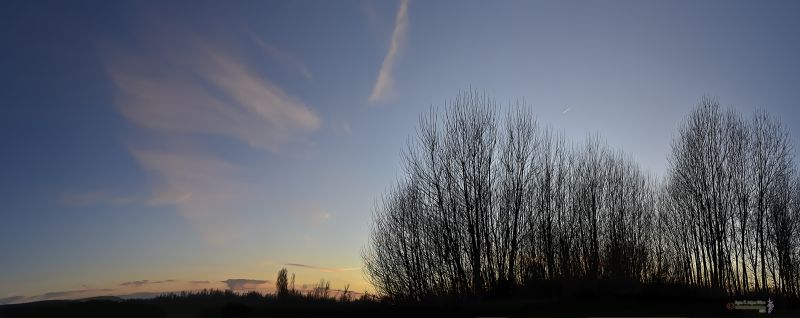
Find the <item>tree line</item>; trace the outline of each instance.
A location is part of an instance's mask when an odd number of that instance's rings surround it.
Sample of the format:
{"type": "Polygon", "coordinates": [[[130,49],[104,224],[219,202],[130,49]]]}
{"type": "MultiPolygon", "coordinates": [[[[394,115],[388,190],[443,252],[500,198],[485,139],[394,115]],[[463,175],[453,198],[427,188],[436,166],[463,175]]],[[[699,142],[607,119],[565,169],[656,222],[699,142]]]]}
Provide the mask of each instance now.
{"type": "Polygon", "coordinates": [[[787,128],[764,111],[747,118],[732,110],[723,110],[716,99],[703,98],[689,115],[673,142],[666,175],[659,179],[642,169],[629,154],[611,147],[596,135],[578,143],[570,142],[551,128],[540,126],[527,106],[517,103],[501,113],[495,100],[475,91],[465,91],[447,104],[441,112],[433,108],[421,116],[417,132],[401,155],[403,176],[386,192],[374,212],[370,240],[363,254],[365,275],[380,294],[394,299],[417,300],[435,296],[505,294],[538,281],[603,280],[675,284],[719,288],[733,294],[771,292],[793,297],[800,297],[800,185],[787,128]]]}

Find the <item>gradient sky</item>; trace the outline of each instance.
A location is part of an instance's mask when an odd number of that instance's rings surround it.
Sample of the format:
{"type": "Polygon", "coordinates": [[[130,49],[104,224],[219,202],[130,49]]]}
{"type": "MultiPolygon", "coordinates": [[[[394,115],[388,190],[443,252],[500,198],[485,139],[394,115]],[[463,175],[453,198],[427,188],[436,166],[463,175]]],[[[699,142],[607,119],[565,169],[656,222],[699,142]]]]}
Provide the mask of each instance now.
{"type": "Polygon", "coordinates": [[[400,175],[399,154],[422,112],[471,87],[486,91],[502,104],[519,99],[529,102],[539,120],[577,141],[597,131],[613,146],[623,148],[655,175],[663,174],[671,138],[693,105],[706,93],[748,115],[761,107],[790,127],[795,149],[799,149],[800,86],[800,2],[672,1],[589,2],[455,1],[240,1],[232,2],[174,1],[0,1],[0,302],[9,302],[213,287],[269,290],[281,266],[297,274],[298,287],[326,278],[334,288],[369,289],[361,274],[360,250],[366,245],[372,208],[384,190],[400,175]]]}

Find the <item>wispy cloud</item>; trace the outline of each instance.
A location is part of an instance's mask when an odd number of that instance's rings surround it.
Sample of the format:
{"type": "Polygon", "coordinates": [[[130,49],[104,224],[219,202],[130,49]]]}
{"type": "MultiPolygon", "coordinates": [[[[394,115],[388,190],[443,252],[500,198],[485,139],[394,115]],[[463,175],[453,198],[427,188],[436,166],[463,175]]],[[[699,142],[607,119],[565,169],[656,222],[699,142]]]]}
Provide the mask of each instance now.
{"type": "Polygon", "coordinates": [[[150,281],[148,280],[139,280],[137,281],[131,281],[120,283],[120,286],[131,286],[138,287],[150,283],[150,281]]]}
{"type": "Polygon", "coordinates": [[[391,92],[393,85],[393,70],[400,51],[405,42],[405,40],[408,30],[408,0],[401,0],[400,5],[395,20],[395,25],[388,52],[381,66],[378,76],[368,100],[372,104],[385,100],[391,92]]]}
{"type": "Polygon", "coordinates": [[[310,71],[303,61],[288,52],[273,45],[272,45],[251,31],[251,37],[255,44],[260,48],[270,57],[278,61],[289,68],[300,73],[306,80],[312,80],[312,75],[310,71]]]}
{"type": "MultiPolygon", "coordinates": [[[[221,141],[246,144],[254,149],[275,152],[292,143],[304,144],[308,136],[322,126],[322,120],[310,106],[272,82],[258,71],[258,63],[236,53],[242,51],[222,34],[212,35],[201,33],[194,28],[166,23],[171,19],[161,17],[152,24],[152,30],[138,34],[139,44],[136,48],[101,44],[107,73],[116,90],[114,105],[123,116],[152,138],[143,143],[150,145],[129,147],[130,152],[144,170],[155,178],[152,196],[138,200],[151,205],[173,205],[213,243],[222,243],[240,234],[236,218],[231,216],[264,203],[263,195],[256,195],[260,188],[246,181],[246,173],[241,173],[242,167],[227,161],[212,151],[208,137],[219,136],[221,141]]],[[[259,46],[275,59],[292,64],[310,77],[304,64],[283,51],[252,36],[246,44],[259,46]]],[[[99,202],[112,199],[102,194],[90,194],[71,200],[77,202],[99,202]]],[[[230,23],[234,29],[230,32],[248,32],[240,24],[230,23]]]]}
{"type": "Polygon", "coordinates": [[[280,62],[287,60],[296,65],[305,65],[279,48],[268,44],[245,26],[233,20],[214,20],[215,30],[204,30],[202,26],[179,22],[174,16],[154,14],[142,17],[148,24],[133,25],[132,32],[137,40],[136,44],[127,46],[112,41],[98,42],[108,76],[116,88],[115,105],[126,118],[143,127],[164,133],[176,133],[200,135],[220,135],[229,137],[257,148],[274,149],[296,137],[305,135],[319,128],[322,121],[312,108],[274,83],[260,71],[259,61],[242,53],[252,46],[260,47],[280,62]],[[231,39],[244,32],[244,41],[234,43],[231,39]]]}
{"type": "Polygon", "coordinates": [[[230,290],[238,291],[241,290],[251,290],[261,288],[260,286],[266,284],[271,284],[271,281],[267,280],[245,279],[228,279],[222,282],[226,284],[230,290]]]}
{"type": "Polygon", "coordinates": [[[134,197],[121,195],[117,195],[102,191],[86,191],[88,192],[62,194],[59,201],[63,204],[73,206],[84,206],[101,204],[104,205],[126,205],[139,201],[134,197]]]}
{"type": "Polygon", "coordinates": [[[239,173],[241,169],[237,166],[204,153],[180,153],[165,151],[131,150],[135,158],[145,170],[158,177],[158,182],[148,203],[154,205],[172,205],[200,231],[208,241],[219,245],[238,236],[241,230],[239,223],[235,223],[238,218],[230,217],[237,211],[244,210],[261,200],[250,185],[240,180],[239,173]]]}
{"type": "Polygon", "coordinates": [[[79,290],[59,291],[53,292],[49,292],[33,298],[39,300],[64,299],[74,299],[78,298],[91,297],[104,293],[109,293],[115,291],[115,289],[83,289],[79,290]]]}
{"type": "Polygon", "coordinates": [[[362,268],[361,267],[339,268],[329,268],[310,265],[305,264],[293,263],[287,263],[286,266],[290,266],[299,267],[318,270],[322,272],[335,272],[354,271],[359,270],[362,268]]]}
{"type": "Polygon", "coordinates": [[[177,280],[174,280],[171,279],[167,280],[160,280],[156,281],[144,280],[131,281],[125,282],[118,284],[121,286],[125,286],[138,287],[147,285],[152,284],[160,284],[177,282],[177,280]]]}
{"type": "Polygon", "coordinates": [[[164,52],[164,58],[150,59],[135,57],[113,59],[107,66],[108,72],[118,91],[116,102],[117,108],[129,120],[145,128],[168,133],[213,134],[227,136],[257,148],[275,150],[284,143],[320,128],[321,120],[309,106],[253,71],[243,60],[210,44],[195,43],[188,46],[191,53],[181,62],[169,63],[171,52],[164,52]]]}

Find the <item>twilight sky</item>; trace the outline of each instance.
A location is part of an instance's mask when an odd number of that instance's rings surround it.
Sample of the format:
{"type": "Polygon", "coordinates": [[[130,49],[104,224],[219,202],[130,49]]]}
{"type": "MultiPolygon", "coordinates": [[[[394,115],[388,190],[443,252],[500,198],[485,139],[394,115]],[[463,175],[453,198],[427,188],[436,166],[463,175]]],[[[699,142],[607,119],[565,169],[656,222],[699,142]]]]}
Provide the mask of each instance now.
{"type": "Polygon", "coordinates": [[[796,1],[741,2],[735,1],[594,1],[588,2],[542,1],[235,1],[148,1],[1,1],[0,6],[0,290],[0,303],[109,294],[117,295],[201,288],[270,289],[281,266],[297,274],[297,287],[328,278],[333,288],[370,289],[361,274],[360,251],[367,241],[371,209],[385,189],[400,175],[399,154],[423,110],[440,105],[468,87],[484,90],[502,104],[525,99],[542,122],[577,142],[598,131],[613,146],[623,148],[655,175],[663,174],[671,138],[690,109],[705,93],[748,115],[758,108],[767,110],[788,126],[798,150],[800,109],[800,4],[796,1]]]}

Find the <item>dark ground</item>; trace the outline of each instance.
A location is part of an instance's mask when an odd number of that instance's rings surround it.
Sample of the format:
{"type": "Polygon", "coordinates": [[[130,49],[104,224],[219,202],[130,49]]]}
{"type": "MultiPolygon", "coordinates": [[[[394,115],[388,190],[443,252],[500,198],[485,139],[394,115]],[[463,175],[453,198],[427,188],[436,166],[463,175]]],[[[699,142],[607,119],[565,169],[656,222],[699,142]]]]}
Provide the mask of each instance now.
{"type": "Polygon", "coordinates": [[[800,317],[800,309],[783,307],[778,302],[772,314],[760,314],[754,311],[727,310],[724,302],[676,302],[672,301],[602,300],[587,300],[559,301],[527,300],[499,301],[457,305],[419,305],[415,306],[374,304],[347,304],[339,303],[327,305],[277,305],[255,304],[244,301],[227,301],[202,304],[158,303],[138,300],[124,301],[99,300],[81,301],[52,301],[13,305],[0,306],[0,317],[343,317],[431,317],[448,316],[471,317],[503,317],[676,317],[800,317]]]}
{"type": "Polygon", "coordinates": [[[616,301],[585,300],[567,301],[526,301],[522,300],[487,302],[476,304],[435,306],[429,305],[412,306],[367,304],[337,304],[324,306],[316,305],[303,306],[299,305],[283,306],[256,304],[238,301],[191,305],[181,304],[157,304],[146,301],[125,301],[93,300],[89,301],[53,301],[0,306],[0,317],[346,317],[436,317],[447,316],[472,317],[612,317],[800,317],[800,309],[781,308],[781,303],[776,303],[776,307],[772,314],[760,314],[754,311],[726,310],[724,302],[713,303],[703,302],[690,303],[686,302],[620,300],[616,301]]]}
{"type": "Polygon", "coordinates": [[[50,301],[0,306],[0,317],[275,317],[438,317],[445,316],[468,317],[800,317],[800,303],[768,295],[755,295],[732,297],[708,290],[670,286],[645,287],[615,286],[612,290],[606,286],[588,292],[574,289],[565,284],[554,290],[552,286],[540,289],[555,297],[544,297],[542,292],[522,294],[511,297],[484,297],[480,300],[464,298],[446,300],[442,299],[411,304],[393,304],[371,300],[341,301],[300,296],[280,298],[255,294],[241,295],[225,292],[214,292],[202,295],[177,295],[144,300],[126,300],[110,298],[69,301],[50,301]],[[760,314],[754,310],[728,310],[725,305],[735,301],[772,299],[775,306],[772,314],[760,314]]]}

